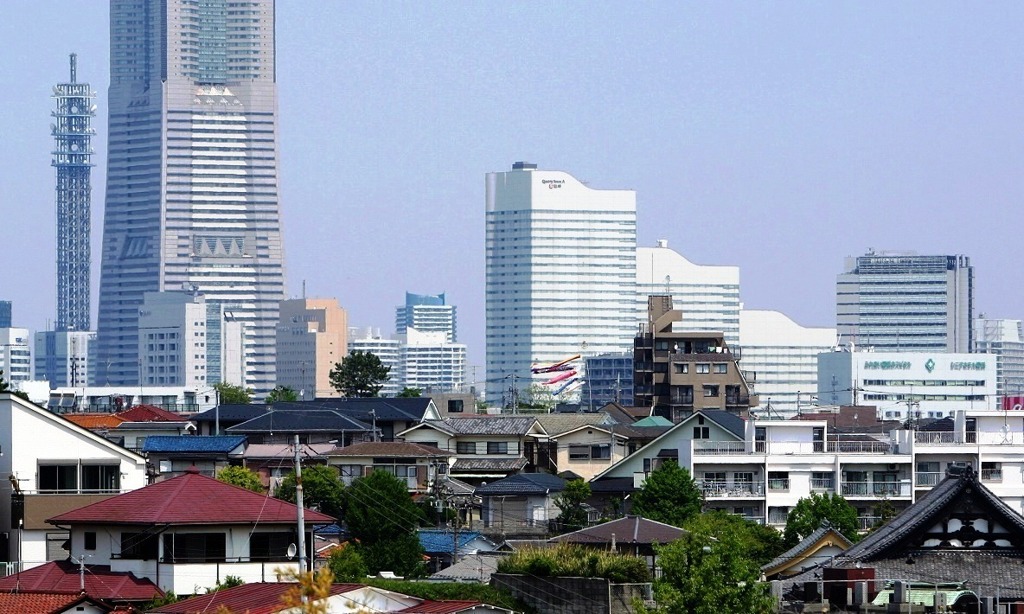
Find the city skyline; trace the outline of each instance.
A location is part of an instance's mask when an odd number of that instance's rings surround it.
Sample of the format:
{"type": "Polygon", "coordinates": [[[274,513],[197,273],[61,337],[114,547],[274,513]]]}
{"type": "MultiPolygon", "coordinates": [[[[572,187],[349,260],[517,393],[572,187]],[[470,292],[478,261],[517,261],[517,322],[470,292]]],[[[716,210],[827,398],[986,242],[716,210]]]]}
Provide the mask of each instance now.
{"type": "MultiPolygon", "coordinates": [[[[781,310],[803,326],[833,326],[835,281],[845,259],[870,249],[967,254],[978,272],[975,313],[998,318],[1022,317],[1014,289],[1024,284],[1024,271],[1011,266],[1022,213],[1012,205],[1024,186],[1018,170],[1024,154],[1011,126],[1019,124],[1024,90],[1019,74],[1024,58],[1013,29],[1024,9],[1008,3],[972,8],[928,5],[758,8],[744,12],[657,4],[632,13],[612,4],[593,4],[585,12],[566,7],[389,7],[324,5],[314,20],[297,5],[277,6],[282,202],[289,271],[288,296],[298,296],[304,279],[310,296],[336,296],[354,325],[388,327],[396,291],[444,289],[460,308],[461,340],[469,345],[471,364],[483,365],[483,175],[523,159],[582,178],[595,187],[637,190],[639,245],[652,246],[662,238],[693,263],[740,267],[744,308],[781,310]]],[[[8,145],[0,158],[9,175],[0,199],[11,236],[1,251],[6,262],[25,262],[0,272],[5,299],[14,300],[15,325],[42,331],[54,311],[52,187],[48,123],[50,85],[66,75],[67,52],[79,53],[79,70],[98,91],[93,184],[103,186],[107,147],[108,19],[106,5],[15,1],[0,7],[0,30],[12,48],[0,63],[16,82],[2,128],[8,145]]],[[[94,188],[93,231],[98,232],[106,193],[94,188]]]]}

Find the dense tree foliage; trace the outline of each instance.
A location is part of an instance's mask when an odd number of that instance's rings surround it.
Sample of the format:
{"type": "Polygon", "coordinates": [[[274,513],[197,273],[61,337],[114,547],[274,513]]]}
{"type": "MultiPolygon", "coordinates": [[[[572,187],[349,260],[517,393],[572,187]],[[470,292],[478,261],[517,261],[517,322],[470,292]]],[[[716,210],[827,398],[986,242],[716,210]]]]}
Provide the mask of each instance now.
{"type": "Polygon", "coordinates": [[[410,496],[405,482],[385,471],[374,471],[370,475],[357,479],[345,492],[344,500],[345,520],[354,541],[371,574],[386,570],[404,576],[415,576],[423,573],[423,552],[416,531],[422,520],[422,513],[410,496]]]}
{"type": "Polygon", "coordinates": [[[633,513],[649,519],[680,527],[690,519],[700,513],[703,501],[702,493],[688,471],[673,461],[668,461],[653,471],[644,482],[642,488],[634,494],[633,513]]]}
{"type": "Polygon", "coordinates": [[[398,393],[397,397],[402,398],[418,398],[422,396],[422,390],[418,388],[405,387],[398,393]]]}
{"type": "MultiPolygon", "coordinates": [[[[657,547],[662,576],[655,584],[655,597],[659,607],[657,611],[669,614],[717,614],[728,612],[759,614],[771,612],[774,604],[768,584],[759,582],[760,564],[747,554],[742,531],[722,530],[716,534],[706,532],[704,525],[698,525],[683,537],[673,543],[657,547]]],[[[719,530],[727,525],[718,525],[719,530]]]]}
{"type": "Polygon", "coordinates": [[[784,533],[784,543],[787,549],[794,546],[821,526],[822,521],[827,521],[842,534],[855,543],[860,537],[857,511],[838,493],[825,494],[813,492],[810,497],[800,499],[795,507],[789,512],[784,533]]]}
{"type": "Polygon", "coordinates": [[[255,472],[247,468],[240,466],[229,466],[218,472],[216,477],[219,481],[246,489],[254,492],[258,492],[262,493],[266,490],[263,485],[260,476],[255,472]]]}
{"type": "Polygon", "coordinates": [[[295,402],[299,400],[298,393],[290,387],[278,385],[267,396],[265,401],[267,404],[271,404],[279,402],[295,402]]]}
{"type": "MultiPolygon", "coordinates": [[[[341,518],[344,487],[335,468],[324,465],[313,465],[303,468],[302,472],[303,494],[303,504],[305,508],[313,509],[337,518],[341,518]]],[[[290,472],[282,481],[275,494],[276,498],[296,503],[296,483],[295,472],[290,472]]]]}
{"type": "Polygon", "coordinates": [[[591,489],[589,483],[581,479],[568,481],[564,490],[555,498],[555,505],[561,511],[556,520],[560,533],[575,531],[588,526],[588,515],[584,504],[591,495],[591,489]]]}
{"type": "Polygon", "coordinates": [[[329,555],[328,566],[332,573],[336,582],[347,582],[360,583],[364,582],[369,572],[367,565],[355,546],[351,544],[346,544],[336,549],[329,555]]]}
{"type": "Polygon", "coordinates": [[[388,380],[391,368],[383,365],[379,358],[372,353],[357,350],[350,353],[334,366],[329,375],[332,387],[345,397],[376,397],[383,386],[388,380]]]}
{"type": "Polygon", "coordinates": [[[615,583],[650,582],[650,572],[644,558],[570,544],[560,544],[552,548],[523,548],[499,559],[497,567],[499,573],[522,574],[540,577],[567,576],[572,577],[605,578],[615,583]]]}
{"type": "Polygon", "coordinates": [[[722,540],[727,534],[730,540],[741,545],[742,552],[760,566],[764,565],[786,550],[781,534],[774,528],[748,520],[739,515],[720,510],[715,510],[700,514],[690,519],[683,528],[692,532],[709,535],[722,540]]]}
{"type": "Polygon", "coordinates": [[[251,404],[253,391],[239,386],[224,382],[220,382],[214,386],[217,393],[217,403],[229,405],[234,404],[251,404]]]}

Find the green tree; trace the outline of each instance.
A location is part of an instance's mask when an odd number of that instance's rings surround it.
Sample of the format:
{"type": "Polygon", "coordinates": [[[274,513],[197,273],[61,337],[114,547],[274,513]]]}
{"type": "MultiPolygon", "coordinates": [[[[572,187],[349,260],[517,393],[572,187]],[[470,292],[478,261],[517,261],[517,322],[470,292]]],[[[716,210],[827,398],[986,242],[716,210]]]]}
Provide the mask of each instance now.
{"type": "Polygon", "coordinates": [[[715,534],[704,532],[701,526],[671,544],[656,547],[663,576],[655,583],[655,597],[659,606],[657,611],[669,614],[718,614],[722,612],[765,614],[772,611],[774,603],[768,584],[759,582],[760,566],[744,549],[745,542],[737,532],[728,530],[715,534]]]}
{"type": "Polygon", "coordinates": [[[397,397],[402,398],[418,398],[422,396],[422,389],[416,388],[404,387],[397,395],[397,397]]]}
{"type": "Polygon", "coordinates": [[[246,489],[255,492],[263,493],[266,490],[263,485],[260,476],[255,472],[245,467],[239,466],[229,466],[218,472],[216,477],[219,481],[246,489]]]}
{"type": "Polygon", "coordinates": [[[242,387],[225,382],[221,382],[214,386],[217,393],[217,402],[224,405],[239,404],[251,404],[253,391],[242,387]]]}
{"type": "Polygon", "coordinates": [[[569,532],[578,530],[587,526],[588,516],[587,511],[584,505],[586,501],[591,495],[591,488],[588,482],[581,479],[568,481],[564,490],[555,498],[555,504],[560,511],[557,521],[560,532],[569,532]]]}
{"type": "MultiPolygon", "coordinates": [[[[303,495],[303,504],[305,508],[313,509],[341,519],[344,487],[336,470],[326,465],[314,465],[302,468],[303,495]]],[[[294,471],[284,477],[276,492],[274,497],[296,504],[296,479],[294,471]]]]}
{"type": "Polygon", "coordinates": [[[860,538],[857,511],[838,493],[825,494],[813,492],[810,497],[800,499],[795,507],[789,512],[784,532],[784,546],[791,548],[821,526],[822,521],[826,520],[841,533],[855,543],[860,538]]]}
{"type": "Polygon", "coordinates": [[[422,519],[421,511],[413,501],[404,482],[388,472],[374,471],[370,475],[357,479],[345,492],[345,520],[353,539],[371,574],[386,570],[405,576],[416,576],[423,572],[423,552],[416,531],[422,519]]]}
{"type": "Polygon", "coordinates": [[[653,471],[644,482],[642,488],[634,494],[632,512],[643,517],[682,528],[686,521],[700,513],[703,500],[701,491],[687,470],[678,466],[675,461],[668,461],[653,471]]]}
{"type": "Polygon", "coordinates": [[[697,515],[690,519],[683,528],[691,532],[710,535],[720,540],[726,534],[741,545],[742,552],[760,566],[766,564],[784,551],[782,535],[774,528],[748,520],[738,515],[720,510],[714,510],[697,515]]]}
{"type": "Polygon", "coordinates": [[[873,509],[874,514],[877,518],[872,527],[874,529],[884,525],[890,520],[897,515],[897,512],[894,505],[891,500],[886,497],[882,497],[878,502],[873,509]]]}
{"type": "Polygon", "coordinates": [[[26,401],[31,401],[27,393],[17,390],[11,389],[9,385],[3,377],[4,370],[0,369],[0,392],[8,392],[26,401]]]}
{"type": "Polygon", "coordinates": [[[376,397],[383,386],[388,381],[391,368],[383,365],[378,357],[370,352],[366,352],[357,350],[350,353],[334,366],[329,375],[331,386],[345,397],[376,397]]]}
{"type": "Polygon", "coordinates": [[[287,386],[278,385],[268,394],[265,400],[266,404],[271,404],[279,402],[295,402],[299,400],[297,391],[287,386]]]}
{"type": "Polygon", "coordinates": [[[337,582],[364,582],[369,572],[368,568],[363,558],[354,545],[347,543],[331,552],[328,561],[328,566],[337,582]]]}

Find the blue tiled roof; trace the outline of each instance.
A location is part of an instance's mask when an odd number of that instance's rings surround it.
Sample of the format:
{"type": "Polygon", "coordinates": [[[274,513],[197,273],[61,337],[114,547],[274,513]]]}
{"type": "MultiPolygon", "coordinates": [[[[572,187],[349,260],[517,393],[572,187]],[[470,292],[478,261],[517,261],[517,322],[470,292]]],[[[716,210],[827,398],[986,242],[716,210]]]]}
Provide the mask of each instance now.
{"type": "MultiPolygon", "coordinates": [[[[424,529],[420,529],[418,532],[419,539],[424,551],[428,553],[451,553],[453,549],[453,532],[448,530],[424,529]]],[[[462,549],[476,538],[480,537],[480,533],[469,531],[459,531],[458,536],[458,547],[462,549]]]]}
{"type": "Polygon", "coordinates": [[[228,453],[246,442],[246,436],[205,436],[183,435],[181,436],[151,436],[146,438],[142,452],[157,453],[199,452],[206,453],[228,453]]]}
{"type": "Polygon", "coordinates": [[[565,489],[566,480],[554,475],[546,473],[523,473],[513,475],[476,488],[476,494],[484,496],[509,495],[526,495],[554,493],[560,492],[565,489]]]}

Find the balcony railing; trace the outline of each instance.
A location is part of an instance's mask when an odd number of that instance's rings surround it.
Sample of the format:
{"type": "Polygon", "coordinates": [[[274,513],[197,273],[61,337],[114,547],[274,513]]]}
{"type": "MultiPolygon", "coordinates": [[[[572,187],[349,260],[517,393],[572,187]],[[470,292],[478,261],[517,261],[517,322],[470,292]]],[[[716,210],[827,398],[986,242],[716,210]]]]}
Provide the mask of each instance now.
{"type": "Polygon", "coordinates": [[[759,497],[764,495],[763,484],[759,483],[746,482],[730,483],[719,481],[705,481],[701,483],[701,488],[707,498],[715,498],[722,497],[726,498],[749,497],[759,497]]]}
{"type": "Polygon", "coordinates": [[[1003,478],[1003,474],[1001,469],[982,469],[981,474],[981,478],[983,482],[1002,482],[1003,478]]]}
{"type": "Polygon", "coordinates": [[[722,455],[745,454],[745,442],[718,442],[698,440],[694,440],[693,445],[693,451],[695,455],[722,455]]]}
{"type": "Polygon", "coordinates": [[[915,443],[927,445],[954,445],[959,443],[956,439],[956,433],[949,431],[942,432],[922,431],[917,431],[915,434],[915,443]]]}
{"type": "Polygon", "coordinates": [[[906,497],[910,496],[909,490],[903,482],[844,482],[841,487],[841,493],[843,496],[866,497],[906,497]]]}
{"type": "Polygon", "coordinates": [[[882,519],[878,516],[860,516],[857,518],[859,530],[864,531],[871,529],[882,519]]]}
{"type": "Polygon", "coordinates": [[[784,492],[788,492],[790,488],[790,478],[770,478],[768,481],[768,491],[784,492]]]}
{"type": "Polygon", "coordinates": [[[889,442],[877,441],[861,441],[828,441],[826,447],[827,451],[832,453],[853,454],[887,454],[893,452],[892,446],[889,442]]]}
{"type": "Polygon", "coordinates": [[[942,472],[915,472],[915,486],[920,487],[931,487],[936,485],[940,481],[941,481],[944,475],[942,472]]]}
{"type": "Polygon", "coordinates": [[[835,482],[834,478],[811,478],[811,491],[834,491],[835,486],[835,482]]]}

